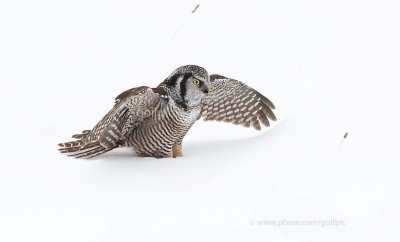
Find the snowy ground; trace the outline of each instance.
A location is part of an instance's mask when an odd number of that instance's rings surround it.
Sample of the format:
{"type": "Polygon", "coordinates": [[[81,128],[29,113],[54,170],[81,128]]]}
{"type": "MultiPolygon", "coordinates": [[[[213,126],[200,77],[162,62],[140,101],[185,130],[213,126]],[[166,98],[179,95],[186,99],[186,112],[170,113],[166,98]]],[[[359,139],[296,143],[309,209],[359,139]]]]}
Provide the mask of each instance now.
{"type": "Polygon", "coordinates": [[[399,90],[400,44],[400,5],[398,1],[341,0],[229,1],[113,1],[74,0],[70,1],[19,1],[0,2],[0,57],[2,154],[0,164],[0,241],[66,241],[99,242],[156,241],[399,241],[400,127],[399,90]],[[79,160],[59,155],[56,143],[68,140],[72,133],[92,127],[113,104],[113,98],[123,90],[140,85],[157,86],[174,68],[186,64],[196,64],[206,67],[210,73],[218,73],[244,81],[270,98],[276,105],[279,122],[261,132],[216,122],[200,122],[191,130],[184,143],[185,157],[177,159],[132,158],[129,150],[119,150],[92,160],[79,160]],[[290,222],[308,223],[319,221],[319,225],[282,225],[290,222]],[[340,221],[338,226],[321,226],[331,220],[340,221]],[[201,5],[195,13],[190,13],[197,4],[201,5]],[[268,225],[272,220],[281,225],[268,225]]]}

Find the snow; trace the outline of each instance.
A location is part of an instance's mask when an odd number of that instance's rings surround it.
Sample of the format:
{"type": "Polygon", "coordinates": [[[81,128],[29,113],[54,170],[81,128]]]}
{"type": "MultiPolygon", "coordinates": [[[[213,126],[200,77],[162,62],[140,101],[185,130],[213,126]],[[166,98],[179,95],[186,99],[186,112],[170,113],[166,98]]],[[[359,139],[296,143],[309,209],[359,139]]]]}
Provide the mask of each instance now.
{"type": "Polygon", "coordinates": [[[398,241],[400,151],[398,138],[400,134],[399,84],[400,48],[400,3],[396,1],[327,0],[281,1],[145,1],[29,1],[0,2],[0,67],[2,119],[0,125],[2,154],[0,164],[0,241],[216,241],[398,241]],[[92,160],[73,159],[57,153],[57,143],[67,141],[72,134],[91,127],[112,107],[114,97],[124,90],[141,85],[156,86],[177,67],[186,64],[198,64],[209,71],[242,80],[270,98],[277,107],[278,122],[261,132],[216,122],[197,122],[184,141],[184,157],[175,159],[140,158],[132,156],[130,150],[119,149],[92,160]],[[304,221],[333,219],[345,223],[337,226],[265,225],[262,221],[304,221]],[[197,4],[201,4],[195,13],[191,13],[197,4]]]}

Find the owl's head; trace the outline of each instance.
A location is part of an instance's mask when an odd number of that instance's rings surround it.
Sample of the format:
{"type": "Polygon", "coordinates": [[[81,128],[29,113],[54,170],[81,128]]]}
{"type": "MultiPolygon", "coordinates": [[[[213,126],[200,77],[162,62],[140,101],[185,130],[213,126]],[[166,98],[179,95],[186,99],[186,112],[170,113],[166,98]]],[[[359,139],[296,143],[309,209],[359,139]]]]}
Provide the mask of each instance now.
{"type": "Polygon", "coordinates": [[[193,106],[197,105],[201,103],[201,98],[211,90],[211,85],[208,73],[204,68],[198,66],[192,65],[187,65],[178,68],[171,73],[160,85],[164,86],[169,95],[178,103],[182,103],[188,106],[193,106]]]}

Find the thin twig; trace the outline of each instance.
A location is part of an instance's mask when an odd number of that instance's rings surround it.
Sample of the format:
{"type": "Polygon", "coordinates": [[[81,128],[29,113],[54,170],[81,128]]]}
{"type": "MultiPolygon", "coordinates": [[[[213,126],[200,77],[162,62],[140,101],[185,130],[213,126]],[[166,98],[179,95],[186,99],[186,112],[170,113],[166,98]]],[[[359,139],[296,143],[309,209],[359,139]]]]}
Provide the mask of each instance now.
{"type": "Polygon", "coordinates": [[[198,4],[194,9],[192,12],[193,13],[195,13],[198,8],[199,8],[200,4],[198,4]]]}
{"type": "Polygon", "coordinates": [[[189,18],[190,18],[192,14],[194,14],[200,6],[200,4],[197,4],[195,8],[191,11],[191,14],[190,14],[186,17],[184,21],[175,32],[172,37],[170,41],[170,43],[172,43],[178,33],[184,26],[189,20],[189,18]]]}
{"type": "Polygon", "coordinates": [[[348,136],[348,132],[346,132],[343,137],[343,139],[340,144],[337,151],[339,152],[345,140],[348,136]]]}

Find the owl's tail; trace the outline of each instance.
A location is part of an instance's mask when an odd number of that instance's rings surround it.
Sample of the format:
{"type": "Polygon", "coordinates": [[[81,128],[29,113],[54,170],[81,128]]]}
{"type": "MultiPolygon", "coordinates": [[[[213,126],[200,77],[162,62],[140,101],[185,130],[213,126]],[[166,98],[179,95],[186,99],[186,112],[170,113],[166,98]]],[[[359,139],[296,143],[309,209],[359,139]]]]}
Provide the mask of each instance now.
{"type": "Polygon", "coordinates": [[[60,153],[65,153],[69,156],[72,156],[78,158],[86,158],[88,159],[99,155],[108,151],[112,149],[113,148],[108,148],[103,146],[99,141],[90,141],[86,138],[90,136],[91,132],[90,130],[85,130],[80,134],[76,134],[71,137],[79,140],[77,140],[58,144],[60,148],[59,149],[60,153]]]}

